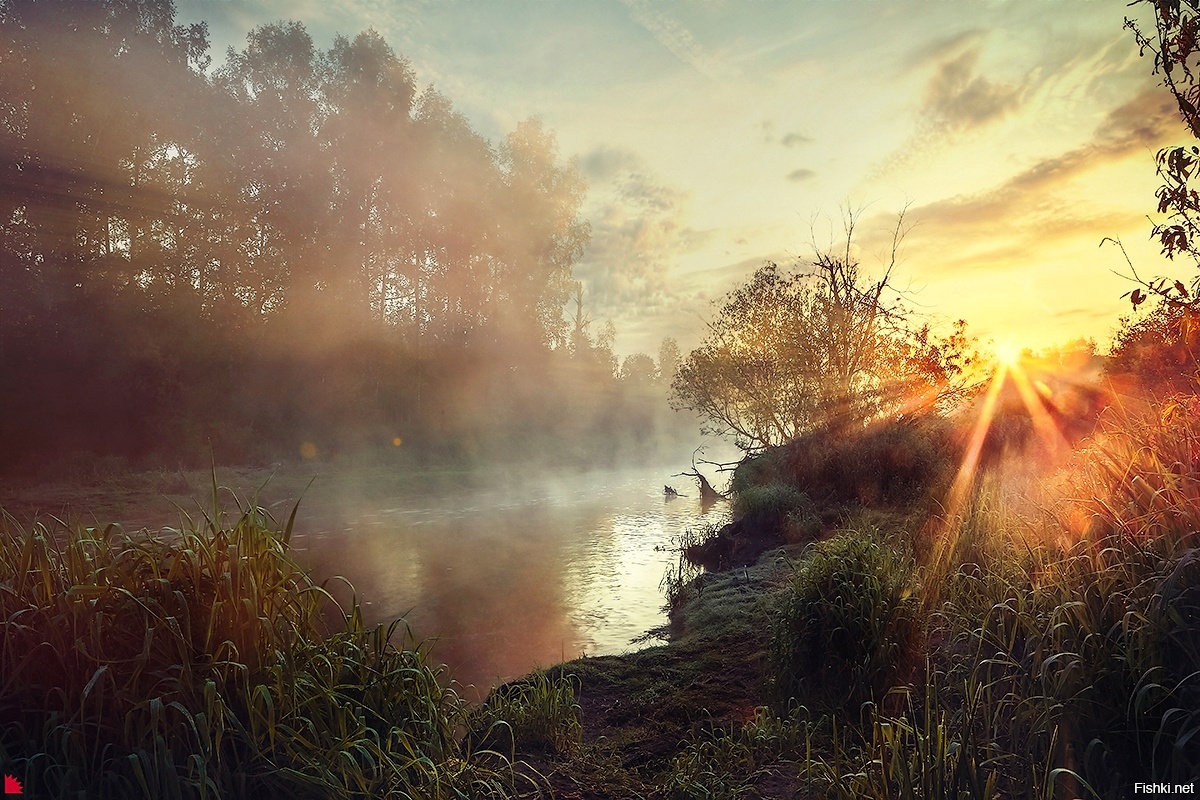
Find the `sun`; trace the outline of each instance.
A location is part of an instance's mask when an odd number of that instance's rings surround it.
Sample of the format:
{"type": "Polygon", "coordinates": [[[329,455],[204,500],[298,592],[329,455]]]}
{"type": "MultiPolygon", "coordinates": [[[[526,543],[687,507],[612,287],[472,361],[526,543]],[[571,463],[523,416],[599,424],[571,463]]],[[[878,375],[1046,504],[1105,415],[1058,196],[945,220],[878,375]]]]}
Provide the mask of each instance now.
{"type": "Polygon", "coordinates": [[[1012,368],[1018,365],[1021,357],[1021,352],[1019,347],[1010,341],[1002,341],[996,344],[995,353],[998,360],[1004,367],[1012,368]]]}

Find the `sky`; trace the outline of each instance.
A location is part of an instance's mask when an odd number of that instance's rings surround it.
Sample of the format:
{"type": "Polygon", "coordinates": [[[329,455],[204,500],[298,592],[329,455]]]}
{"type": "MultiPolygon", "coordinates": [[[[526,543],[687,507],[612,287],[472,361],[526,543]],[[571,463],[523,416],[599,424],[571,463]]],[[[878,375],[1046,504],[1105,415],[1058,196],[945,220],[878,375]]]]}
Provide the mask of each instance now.
{"type": "Polygon", "coordinates": [[[857,254],[866,273],[879,273],[901,210],[906,231],[892,278],[913,310],[936,326],[963,318],[980,341],[1039,348],[1086,336],[1105,347],[1121,315],[1128,313],[1129,267],[1120,249],[1101,240],[1119,238],[1140,274],[1187,275],[1186,266],[1165,261],[1149,236],[1157,186],[1153,156],[1161,146],[1186,142],[1185,127],[1122,22],[1133,13],[1123,0],[693,0],[426,0],[178,0],[178,22],[208,21],[215,65],[257,25],[286,19],[303,22],[320,48],[373,27],[410,63],[420,86],[436,86],[487,137],[497,143],[522,120],[539,116],[556,135],[562,160],[576,160],[589,186],[583,213],[592,226],[591,242],[576,270],[594,321],[613,320],[618,353],[656,352],[663,337],[674,336],[686,351],[699,343],[721,297],[768,260],[790,266],[844,237],[845,209],[856,211],[857,254]]]}

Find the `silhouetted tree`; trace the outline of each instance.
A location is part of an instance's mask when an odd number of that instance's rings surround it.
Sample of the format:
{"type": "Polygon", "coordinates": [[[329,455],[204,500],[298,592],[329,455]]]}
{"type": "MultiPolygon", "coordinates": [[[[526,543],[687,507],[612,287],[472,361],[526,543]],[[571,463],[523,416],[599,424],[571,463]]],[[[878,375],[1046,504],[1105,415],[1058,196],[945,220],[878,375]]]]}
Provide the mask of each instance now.
{"type": "MultiPolygon", "coordinates": [[[[418,93],[411,67],[374,31],[336,39],[328,52],[319,50],[301,22],[260,25],[210,74],[206,27],[177,26],[168,0],[0,0],[0,449],[11,462],[28,453],[113,452],[136,457],[213,447],[223,459],[297,450],[300,442],[316,442],[324,453],[369,442],[450,443],[501,430],[511,421],[548,427],[570,394],[551,373],[562,366],[553,349],[567,343],[562,311],[588,231],[579,214],[584,187],[576,165],[560,162],[554,137],[537,120],[522,123],[497,147],[488,142],[432,87],[418,93]]],[[[588,342],[605,403],[616,396],[611,350],[588,342]]]]}
{"type": "MultiPolygon", "coordinates": [[[[1125,27],[1131,31],[1143,56],[1149,53],[1153,58],[1153,72],[1161,76],[1163,85],[1172,93],[1182,120],[1194,139],[1200,139],[1200,75],[1197,60],[1200,55],[1200,14],[1196,0],[1134,0],[1130,5],[1148,5],[1153,11],[1154,31],[1146,34],[1136,20],[1125,18],[1125,27]]],[[[1200,147],[1193,145],[1162,148],[1156,155],[1157,172],[1164,182],[1157,192],[1157,213],[1166,215],[1165,220],[1154,224],[1151,234],[1159,240],[1162,254],[1171,259],[1181,256],[1200,266],[1200,194],[1190,184],[1200,163],[1200,147]]],[[[1135,309],[1152,294],[1170,303],[1197,307],[1200,303],[1200,273],[1191,279],[1190,290],[1184,281],[1159,277],[1143,279],[1131,265],[1132,277],[1142,286],[1127,293],[1135,309]]]]}

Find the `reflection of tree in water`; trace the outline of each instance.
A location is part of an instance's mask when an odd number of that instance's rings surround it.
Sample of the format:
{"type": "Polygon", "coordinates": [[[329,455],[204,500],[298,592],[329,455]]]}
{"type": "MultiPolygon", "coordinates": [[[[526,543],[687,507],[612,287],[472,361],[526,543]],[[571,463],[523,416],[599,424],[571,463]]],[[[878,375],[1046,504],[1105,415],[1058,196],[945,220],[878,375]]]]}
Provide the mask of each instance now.
{"type": "Polygon", "coordinates": [[[381,622],[405,614],[417,637],[435,638],[433,657],[450,665],[456,681],[486,688],[498,678],[504,679],[587,652],[593,654],[626,650],[631,639],[657,624],[663,600],[657,587],[672,553],[654,550],[655,545],[670,545],[672,535],[698,520],[700,508],[692,497],[667,507],[662,503],[656,473],[625,480],[592,493],[571,492],[517,505],[505,505],[501,495],[487,492],[424,497],[425,510],[359,515],[361,521],[327,526],[338,532],[313,542],[310,557],[323,574],[345,574],[368,605],[369,622],[381,622]],[[444,499],[457,499],[456,506],[439,507],[444,499]]]}

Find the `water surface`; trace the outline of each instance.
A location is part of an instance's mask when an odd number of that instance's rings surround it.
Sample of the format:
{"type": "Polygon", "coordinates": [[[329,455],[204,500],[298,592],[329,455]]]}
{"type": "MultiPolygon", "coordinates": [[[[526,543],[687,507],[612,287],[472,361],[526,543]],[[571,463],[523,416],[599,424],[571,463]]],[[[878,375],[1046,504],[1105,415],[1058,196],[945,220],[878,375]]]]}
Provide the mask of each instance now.
{"type": "Polygon", "coordinates": [[[673,539],[689,528],[722,522],[727,512],[722,503],[703,511],[692,485],[667,477],[669,472],[644,469],[511,480],[502,475],[469,484],[405,489],[390,497],[355,501],[352,511],[315,510],[300,527],[294,542],[302,559],[313,565],[318,575],[343,575],[353,583],[372,623],[404,616],[419,638],[436,637],[433,657],[448,664],[457,681],[483,688],[537,668],[580,656],[621,653],[643,646],[632,641],[665,622],[660,582],[667,567],[677,562],[673,539]],[[664,480],[691,496],[668,500],[663,495],[664,480]]]}

